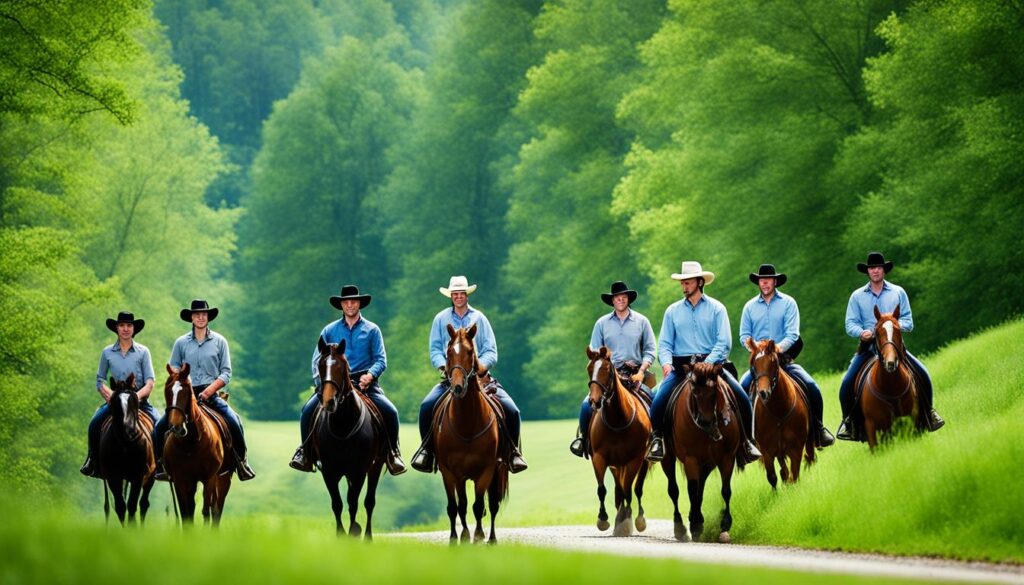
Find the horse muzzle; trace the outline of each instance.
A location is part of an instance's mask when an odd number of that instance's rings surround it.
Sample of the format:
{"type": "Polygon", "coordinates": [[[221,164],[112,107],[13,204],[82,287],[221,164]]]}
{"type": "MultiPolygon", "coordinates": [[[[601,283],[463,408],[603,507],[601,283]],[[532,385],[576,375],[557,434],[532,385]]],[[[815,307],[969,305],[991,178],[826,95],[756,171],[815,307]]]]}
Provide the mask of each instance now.
{"type": "Polygon", "coordinates": [[[457,398],[463,398],[466,394],[468,389],[468,385],[462,384],[452,384],[451,387],[451,391],[453,395],[457,398]]]}
{"type": "Polygon", "coordinates": [[[175,436],[179,438],[183,438],[187,436],[188,430],[186,425],[181,425],[179,426],[170,426],[169,431],[175,436]]]}
{"type": "Polygon", "coordinates": [[[883,367],[887,373],[894,373],[898,370],[899,364],[899,360],[887,360],[883,362],[883,367]]]}
{"type": "Polygon", "coordinates": [[[758,391],[758,395],[762,401],[766,403],[770,400],[771,396],[771,392],[769,391],[758,391]]]}

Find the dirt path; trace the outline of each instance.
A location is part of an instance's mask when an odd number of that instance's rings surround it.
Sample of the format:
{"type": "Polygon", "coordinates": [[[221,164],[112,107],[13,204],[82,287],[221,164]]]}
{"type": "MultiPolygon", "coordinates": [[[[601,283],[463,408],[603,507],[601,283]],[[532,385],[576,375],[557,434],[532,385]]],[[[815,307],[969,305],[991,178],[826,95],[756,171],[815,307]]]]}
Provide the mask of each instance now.
{"type": "MultiPolygon", "coordinates": [[[[648,520],[648,527],[643,535],[620,538],[613,538],[591,526],[562,526],[527,528],[498,528],[498,537],[501,542],[568,550],[641,557],[670,558],[703,563],[760,566],[809,572],[872,575],[951,581],[1024,584],[1024,566],[1001,565],[976,562],[963,562],[917,557],[897,557],[869,554],[857,554],[807,550],[795,548],[728,544],[679,543],[674,540],[671,520],[648,520]]],[[[392,534],[388,537],[405,537],[443,544],[448,543],[448,531],[392,534]]]]}

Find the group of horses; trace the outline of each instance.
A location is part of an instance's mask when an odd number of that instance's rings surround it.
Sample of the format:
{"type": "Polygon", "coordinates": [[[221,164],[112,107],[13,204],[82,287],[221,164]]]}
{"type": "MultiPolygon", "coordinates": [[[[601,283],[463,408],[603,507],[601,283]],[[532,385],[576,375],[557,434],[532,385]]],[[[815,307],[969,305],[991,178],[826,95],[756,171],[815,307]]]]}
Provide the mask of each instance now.
{"type": "MultiPolygon", "coordinates": [[[[682,379],[669,405],[666,422],[666,453],[660,464],[668,480],[668,494],[674,505],[674,536],[679,541],[700,540],[705,526],[701,510],[706,480],[716,468],[721,477],[721,492],[724,503],[718,542],[729,542],[732,519],[730,506],[732,473],[738,464],[742,469],[743,461],[738,455],[742,439],[737,413],[722,375],[722,365],[699,363],[683,366],[682,379]],[[678,508],[679,490],[674,473],[677,460],[685,473],[690,506],[688,531],[678,508]]],[[[638,510],[635,526],[638,532],[646,527],[641,499],[649,464],[645,456],[652,425],[640,398],[638,385],[620,377],[612,365],[608,348],[588,349],[589,401],[595,412],[589,429],[592,464],[598,485],[599,508],[597,526],[602,531],[609,528],[605,499],[604,475],[609,468],[614,476],[616,517],[613,535],[624,536],[632,532],[632,493],[636,494],[638,510]]],[[[754,438],[760,449],[767,479],[773,489],[777,487],[776,462],[783,482],[795,483],[799,478],[801,463],[812,464],[815,460],[815,433],[805,392],[785,370],[773,340],[747,341],[752,381],[750,391],[754,404],[754,438]]],[[[899,324],[899,307],[891,314],[882,314],[875,308],[874,348],[876,356],[866,362],[856,379],[857,408],[855,424],[863,429],[872,451],[877,445],[879,433],[889,431],[900,416],[911,416],[918,430],[925,428],[925,414],[918,409],[916,382],[907,362],[899,324]]]]}
{"type": "MultiPolygon", "coordinates": [[[[450,326],[445,369],[448,391],[435,409],[429,438],[446,491],[451,543],[484,541],[485,504],[490,509],[489,543],[496,543],[495,518],[509,490],[508,445],[503,444],[501,409],[488,394],[488,375],[478,360],[474,340],[477,328],[457,329],[450,326]],[[469,504],[467,482],[473,482],[473,511],[476,523],[472,536],[466,519],[469,504]]],[[[706,480],[715,469],[719,470],[724,504],[718,541],[728,542],[732,520],[730,506],[732,473],[743,461],[737,457],[742,439],[741,424],[722,375],[722,365],[698,363],[683,366],[682,380],[668,410],[666,457],[661,461],[674,509],[674,535],[679,541],[700,540],[705,526],[701,508],[706,480]],[[681,519],[675,470],[677,460],[685,473],[690,506],[688,528],[681,519]]],[[[345,354],[345,343],[329,344],[320,340],[318,368],[322,384],[311,439],[332,504],[338,534],[344,534],[340,480],[346,478],[350,535],[372,539],[372,517],[387,447],[381,419],[370,399],[356,389],[345,354]],[[366,531],[356,520],[358,501],[365,483],[366,531]]],[[[620,537],[647,528],[641,499],[650,464],[645,458],[652,423],[637,386],[618,376],[608,348],[588,349],[589,401],[595,412],[589,429],[591,455],[600,505],[597,526],[602,531],[609,528],[604,477],[610,468],[615,481],[615,516],[613,534],[620,537]],[[633,519],[633,493],[636,497],[637,517],[633,519]]],[[[184,522],[193,521],[198,483],[203,485],[203,518],[218,524],[231,483],[230,435],[216,413],[200,404],[191,387],[188,363],[176,372],[169,367],[164,391],[169,422],[163,457],[184,522]]],[[[802,460],[810,464],[816,459],[811,417],[803,391],[783,368],[773,341],[748,342],[755,414],[755,439],[761,449],[768,482],[776,488],[776,461],[784,482],[797,482],[802,460]]],[[[119,520],[134,519],[137,504],[144,519],[155,468],[148,418],[140,414],[132,376],[126,381],[112,381],[111,420],[103,429],[99,466],[112,494],[119,520]],[[125,481],[130,487],[127,503],[123,494],[125,481]]],[[[897,416],[918,415],[914,379],[906,364],[897,311],[892,314],[876,314],[875,347],[878,358],[869,361],[857,380],[862,425],[872,448],[877,444],[877,433],[891,428],[897,416]]]]}

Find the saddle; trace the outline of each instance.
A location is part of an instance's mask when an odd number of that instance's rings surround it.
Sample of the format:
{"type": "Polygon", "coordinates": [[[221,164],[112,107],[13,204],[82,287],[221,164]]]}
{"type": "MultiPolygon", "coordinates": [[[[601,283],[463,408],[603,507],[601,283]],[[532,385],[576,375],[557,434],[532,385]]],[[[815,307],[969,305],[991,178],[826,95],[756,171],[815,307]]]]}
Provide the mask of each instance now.
{"type": "Polygon", "coordinates": [[[619,379],[622,384],[630,393],[638,398],[645,407],[649,413],[651,409],[653,399],[650,394],[642,390],[641,386],[645,385],[649,388],[653,388],[656,382],[653,374],[649,371],[646,372],[643,380],[635,382],[630,378],[639,371],[639,366],[627,363],[620,366],[616,371],[619,379]]]}
{"type": "MultiPolygon", "coordinates": [[[[387,432],[382,413],[372,399],[357,389],[355,394],[360,399],[369,415],[373,427],[379,438],[381,439],[380,444],[382,450],[390,447],[387,432]]],[[[315,452],[319,453],[319,438],[316,431],[325,412],[321,404],[317,404],[316,408],[314,412],[311,427],[310,440],[315,452]]]]}
{"type": "MultiPolygon", "coordinates": [[[[685,379],[675,385],[672,390],[666,410],[663,428],[667,429],[664,439],[666,446],[672,445],[673,437],[673,424],[672,414],[681,395],[682,388],[686,381],[685,379]]],[[[727,403],[732,412],[732,417],[741,428],[743,424],[742,419],[739,415],[739,409],[732,391],[724,379],[719,378],[718,385],[719,391],[724,393],[727,403]]],[[[741,469],[745,468],[746,463],[741,455],[741,449],[737,451],[735,460],[737,466],[741,469]]],[[[740,430],[740,440],[742,445],[744,433],[742,427],[740,430]]],[[[725,424],[730,424],[728,417],[725,424]]],[[[693,395],[691,392],[691,400],[693,395]]]]}
{"type": "MultiPolygon", "coordinates": [[[[496,395],[498,389],[503,388],[498,380],[488,373],[480,379],[483,395],[499,427],[499,462],[507,462],[511,460],[513,453],[513,448],[506,429],[505,413],[496,395]]],[[[455,398],[449,387],[435,405],[431,417],[431,431],[420,448],[422,448],[431,437],[440,431],[445,419],[445,414],[448,404],[455,398]]],[[[433,473],[438,470],[437,458],[435,456],[433,473]]],[[[442,382],[446,387],[448,382],[442,382]]]]}
{"type": "Polygon", "coordinates": [[[234,451],[231,433],[226,421],[215,409],[203,402],[199,402],[199,406],[202,411],[213,420],[220,434],[225,455],[221,468],[217,474],[221,476],[228,475],[234,472],[237,464],[237,458],[234,451]]]}

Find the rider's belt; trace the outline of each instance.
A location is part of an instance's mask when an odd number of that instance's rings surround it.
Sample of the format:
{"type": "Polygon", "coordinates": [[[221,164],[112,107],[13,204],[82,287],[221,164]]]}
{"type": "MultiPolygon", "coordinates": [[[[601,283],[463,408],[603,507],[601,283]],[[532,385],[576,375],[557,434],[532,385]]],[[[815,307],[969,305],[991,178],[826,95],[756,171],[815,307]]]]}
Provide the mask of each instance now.
{"type": "Polygon", "coordinates": [[[707,358],[707,354],[693,354],[695,355],[675,356],[672,357],[672,365],[675,370],[681,370],[684,365],[688,366],[694,363],[702,362],[707,358]]]}
{"type": "Polygon", "coordinates": [[[195,393],[201,392],[208,388],[210,384],[207,384],[203,385],[199,385],[193,386],[193,389],[195,393]]]}
{"type": "Polygon", "coordinates": [[[872,352],[874,351],[874,341],[861,341],[860,340],[856,354],[862,354],[872,352]]]}

